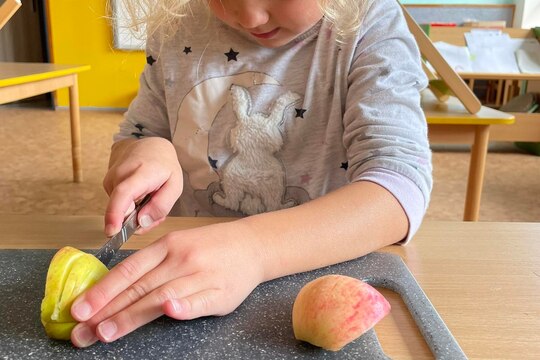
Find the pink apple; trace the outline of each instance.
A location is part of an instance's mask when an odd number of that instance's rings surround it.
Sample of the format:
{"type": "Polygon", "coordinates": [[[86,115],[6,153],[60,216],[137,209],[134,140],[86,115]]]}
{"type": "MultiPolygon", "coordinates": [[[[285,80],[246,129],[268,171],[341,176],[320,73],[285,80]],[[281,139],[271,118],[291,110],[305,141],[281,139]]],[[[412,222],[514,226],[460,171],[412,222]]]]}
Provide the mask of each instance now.
{"type": "Polygon", "coordinates": [[[294,303],[292,316],[293,328],[296,339],[305,341],[328,350],[337,351],[363,334],[370,329],[390,312],[390,304],[377,290],[368,284],[358,279],[341,275],[328,275],[316,279],[305,285],[298,294],[294,303]]]}

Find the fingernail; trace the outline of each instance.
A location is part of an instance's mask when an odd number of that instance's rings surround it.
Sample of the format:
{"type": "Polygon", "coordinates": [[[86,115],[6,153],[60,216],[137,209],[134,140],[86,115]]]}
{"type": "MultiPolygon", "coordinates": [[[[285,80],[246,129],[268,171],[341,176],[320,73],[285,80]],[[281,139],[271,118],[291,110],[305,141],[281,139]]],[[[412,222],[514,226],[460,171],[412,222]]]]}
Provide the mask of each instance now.
{"type": "Polygon", "coordinates": [[[98,330],[99,332],[106,341],[108,341],[112,340],[117,331],[117,327],[114,321],[106,321],[104,322],[99,324],[98,326],[98,330]]]}
{"type": "Polygon", "coordinates": [[[170,301],[174,311],[177,313],[179,313],[181,309],[181,307],[179,301],[175,299],[174,299],[170,300],[170,301]]]}
{"type": "Polygon", "coordinates": [[[76,346],[82,347],[86,347],[91,345],[97,341],[98,340],[97,338],[88,326],[82,325],[74,329],[73,335],[76,340],[76,346]]]}
{"type": "Polygon", "coordinates": [[[79,320],[85,321],[86,320],[90,317],[92,310],[92,309],[89,303],[85,301],[83,301],[73,305],[73,307],[72,311],[76,316],[79,320]]]}
{"type": "Polygon", "coordinates": [[[143,215],[142,217],[141,215],[140,222],[139,220],[140,225],[144,228],[150,227],[153,223],[154,222],[152,218],[148,215],[143,215]]]}

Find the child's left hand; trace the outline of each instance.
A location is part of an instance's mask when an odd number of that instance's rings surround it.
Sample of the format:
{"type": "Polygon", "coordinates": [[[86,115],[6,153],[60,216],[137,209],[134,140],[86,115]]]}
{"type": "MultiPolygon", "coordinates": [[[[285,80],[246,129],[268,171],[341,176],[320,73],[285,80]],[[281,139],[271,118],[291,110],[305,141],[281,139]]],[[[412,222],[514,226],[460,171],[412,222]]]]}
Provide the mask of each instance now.
{"type": "Polygon", "coordinates": [[[132,255],[117,265],[97,284],[78,298],[72,307],[71,312],[75,319],[81,322],[73,330],[71,340],[75,346],[86,347],[98,340],[111,342],[129,333],[164,314],[179,320],[191,319],[203,316],[228,314],[241,304],[257,285],[263,281],[264,273],[260,250],[257,246],[257,240],[246,234],[242,225],[237,221],[170,233],[132,255]]]}

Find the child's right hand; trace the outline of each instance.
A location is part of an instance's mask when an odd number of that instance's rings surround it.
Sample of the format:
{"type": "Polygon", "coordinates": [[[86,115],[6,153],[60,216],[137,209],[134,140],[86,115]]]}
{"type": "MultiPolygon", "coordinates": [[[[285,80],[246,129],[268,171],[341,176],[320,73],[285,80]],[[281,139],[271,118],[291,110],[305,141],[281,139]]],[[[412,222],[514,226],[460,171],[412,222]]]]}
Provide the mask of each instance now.
{"type": "Polygon", "coordinates": [[[142,208],[138,216],[139,223],[146,230],[151,228],[163,221],[181,194],[183,186],[183,177],[175,149],[171,142],[165,139],[157,137],[149,137],[138,140],[132,139],[120,141],[113,146],[109,169],[103,181],[103,185],[110,198],[105,214],[105,234],[110,237],[120,230],[124,217],[134,209],[135,202],[143,198],[146,194],[154,193],[149,203],[142,208]]]}

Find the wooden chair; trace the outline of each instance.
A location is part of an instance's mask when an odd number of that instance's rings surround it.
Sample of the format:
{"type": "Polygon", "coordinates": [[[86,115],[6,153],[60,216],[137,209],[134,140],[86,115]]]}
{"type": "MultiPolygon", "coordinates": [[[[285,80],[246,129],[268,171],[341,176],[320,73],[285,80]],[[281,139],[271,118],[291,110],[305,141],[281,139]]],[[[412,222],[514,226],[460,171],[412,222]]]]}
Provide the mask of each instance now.
{"type": "Polygon", "coordinates": [[[422,105],[428,125],[428,130],[430,143],[454,143],[458,141],[472,144],[470,158],[463,221],[478,221],[480,204],[488,146],[490,126],[513,124],[515,119],[513,115],[482,106],[479,100],[470,88],[445,60],[425,33],[402,5],[403,12],[410,30],[417,42],[420,51],[425,60],[434,68],[433,72],[424,62],[423,67],[430,81],[430,91],[426,90],[422,95],[422,105]]]}
{"type": "Polygon", "coordinates": [[[448,97],[443,85],[444,83],[472,115],[479,112],[482,106],[479,100],[469,87],[462,79],[452,68],[436,48],[429,38],[408,12],[404,6],[400,4],[407,22],[407,24],[417,43],[420,51],[425,60],[434,68],[435,73],[431,72],[424,63],[424,69],[430,78],[430,87],[433,92],[440,100],[445,101],[448,97]],[[443,82],[436,82],[439,78],[443,82]],[[435,77],[438,79],[431,79],[435,77]]]}

